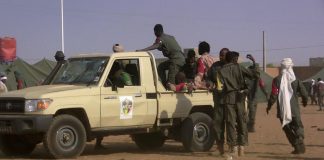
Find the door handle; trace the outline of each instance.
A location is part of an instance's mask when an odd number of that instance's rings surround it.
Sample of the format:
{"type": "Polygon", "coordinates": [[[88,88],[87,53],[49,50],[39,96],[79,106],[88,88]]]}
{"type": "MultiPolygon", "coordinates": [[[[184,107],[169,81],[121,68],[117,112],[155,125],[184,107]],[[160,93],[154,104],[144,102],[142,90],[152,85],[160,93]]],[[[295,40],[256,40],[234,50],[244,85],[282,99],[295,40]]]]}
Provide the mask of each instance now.
{"type": "Polygon", "coordinates": [[[104,99],[117,99],[117,96],[107,96],[109,97],[105,97],[104,99]]]}
{"type": "Polygon", "coordinates": [[[142,94],[141,93],[138,93],[134,94],[134,97],[142,97],[142,94]]]}

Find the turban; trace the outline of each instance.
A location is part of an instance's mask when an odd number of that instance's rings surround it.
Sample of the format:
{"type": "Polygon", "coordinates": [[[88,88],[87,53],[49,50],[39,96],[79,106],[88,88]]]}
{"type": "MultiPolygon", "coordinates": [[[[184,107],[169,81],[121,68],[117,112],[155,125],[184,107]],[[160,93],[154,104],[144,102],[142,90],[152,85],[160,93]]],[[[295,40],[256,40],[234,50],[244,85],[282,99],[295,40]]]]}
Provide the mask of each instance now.
{"type": "Polygon", "coordinates": [[[290,100],[293,95],[293,89],[291,85],[292,82],[296,80],[296,78],[292,68],[294,64],[293,63],[291,58],[284,58],[281,62],[281,80],[279,94],[279,102],[281,119],[283,120],[282,125],[283,128],[284,126],[292,121],[291,108],[290,100]]]}
{"type": "Polygon", "coordinates": [[[118,44],[114,44],[113,47],[113,52],[116,52],[114,53],[119,52],[124,52],[124,49],[122,45],[118,44]]]}

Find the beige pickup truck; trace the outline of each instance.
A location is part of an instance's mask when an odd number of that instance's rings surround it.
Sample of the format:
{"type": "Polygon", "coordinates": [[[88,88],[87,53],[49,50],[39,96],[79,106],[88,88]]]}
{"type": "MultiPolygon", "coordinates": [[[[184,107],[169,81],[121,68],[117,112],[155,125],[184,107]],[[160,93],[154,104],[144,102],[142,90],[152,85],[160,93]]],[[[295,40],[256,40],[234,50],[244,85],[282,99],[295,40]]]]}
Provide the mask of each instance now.
{"type": "Polygon", "coordinates": [[[140,149],[156,149],[162,146],[167,138],[182,142],[187,151],[207,151],[212,147],[215,138],[212,121],[213,115],[213,106],[212,93],[205,90],[197,90],[191,93],[177,93],[166,90],[158,79],[155,58],[151,52],[125,52],[125,53],[103,54],[83,54],[69,58],[55,74],[48,85],[36,86],[21,90],[13,91],[0,95],[0,149],[6,155],[27,155],[31,153],[37,144],[42,143],[50,155],[55,158],[68,158],[80,156],[87,143],[97,137],[103,136],[129,134],[140,149]],[[132,85],[125,85],[116,81],[112,81],[110,71],[114,63],[118,63],[131,77],[132,85]]]}

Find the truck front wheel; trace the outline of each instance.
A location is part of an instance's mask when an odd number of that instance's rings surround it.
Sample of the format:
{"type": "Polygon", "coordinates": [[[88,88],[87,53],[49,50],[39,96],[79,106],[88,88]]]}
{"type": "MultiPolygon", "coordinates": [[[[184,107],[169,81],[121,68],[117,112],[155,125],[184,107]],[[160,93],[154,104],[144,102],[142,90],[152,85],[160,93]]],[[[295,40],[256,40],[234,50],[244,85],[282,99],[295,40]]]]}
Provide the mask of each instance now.
{"type": "Polygon", "coordinates": [[[54,118],[53,121],[46,134],[43,141],[45,147],[51,155],[55,158],[71,158],[79,156],[83,151],[85,147],[86,143],[86,132],[84,127],[80,120],[73,116],[69,115],[59,115],[54,118]]]}
{"type": "Polygon", "coordinates": [[[24,156],[28,155],[33,151],[37,144],[36,142],[30,142],[23,137],[25,136],[17,135],[0,135],[0,149],[5,155],[10,156],[24,156]]]}
{"type": "Polygon", "coordinates": [[[197,112],[192,114],[187,118],[183,121],[181,129],[181,138],[183,145],[187,151],[208,151],[213,145],[215,140],[215,136],[211,117],[204,113],[197,112]]]}
{"type": "Polygon", "coordinates": [[[165,136],[160,132],[153,132],[155,133],[150,133],[134,134],[132,135],[132,139],[134,140],[136,144],[140,149],[147,150],[157,149],[163,146],[163,145],[165,141],[165,136]]]}

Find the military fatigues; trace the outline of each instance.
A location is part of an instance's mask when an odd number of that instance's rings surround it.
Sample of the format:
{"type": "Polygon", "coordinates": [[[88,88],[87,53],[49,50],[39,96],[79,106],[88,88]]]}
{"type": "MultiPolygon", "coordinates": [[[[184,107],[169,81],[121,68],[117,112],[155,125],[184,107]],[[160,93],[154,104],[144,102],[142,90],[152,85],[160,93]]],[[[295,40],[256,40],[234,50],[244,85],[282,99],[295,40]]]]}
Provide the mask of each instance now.
{"type": "Polygon", "coordinates": [[[226,127],[227,141],[228,145],[233,147],[238,145],[242,146],[246,145],[247,141],[246,137],[247,137],[247,123],[245,107],[242,102],[246,96],[240,92],[245,89],[244,78],[259,78],[259,73],[255,70],[247,69],[237,64],[229,63],[224,65],[220,71],[221,76],[223,80],[224,86],[223,93],[224,91],[224,97],[225,115],[226,127]]]}
{"type": "Polygon", "coordinates": [[[222,67],[225,63],[220,61],[216,61],[211,67],[208,72],[208,76],[210,79],[215,85],[214,89],[213,90],[214,111],[214,127],[216,135],[216,142],[219,147],[222,147],[224,144],[224,132],[225,128],[224,117],[224,104],[222,100],[223,96],[223,94],[222,90],[217,88],[217,79],[218,73],[222,67]]]}
{"type": "Polygon", "coordinates": [[[159,44],[158,50],[162,51],[164,56],[169,58],[170,59],[166,61],[161,63],[158,67],[158,73],[161,80],[164,85],[167,84],[167,81],[173,84],[175,84],[175,76],[179,71],[181,67],[185,64],[185,59],[184,55],[181,50],[181,48],[178,43],[173,36],[168,35],[166,34],[162,34],[161,36],[157,38],[155,43],[159,44]],[[167,69],[168,71],[168,80],[167,80],[165,72],[167,69]]]}
{"type": "Polygon", "coordinates": [[[261,87],[260,88],[266,97],[267,98],[268,98],[268,94],[265,89],[264,83],[260,80],[262,79],[251,79],[253,80],[247,79],[246,82],[247,85],[249,90],[247,97],[248,103],[247,102],[248,114],[248,129],[250,132],[254,132],[255,131],[254,127],[255,123],[255,119],[257,108],[256,94],[259,87],[261,87]],[[259,83],[262,82],[262,84],[259,83]]]}
{"type": "MultiPolygon", "coordinates": [[[[284,126],[283,129],[291,145],[296,148],[296,147],[303,146],[304,148],[304,141],[303,143],[304,135],[304,128],[301,119],[300,115],[300,111],[298,103],[298,97],[297,93],[299,93],[302,97],[302,102],[307,105],[307,92],[304,86],[300,80],[296,80],[291,83],[291,85],[294,93],[293,94],[290,101],[291,109],[292,121],[284,126]]],[[[277,101],[277,116],[280,120],[281,124],[282,123],[282,119],[280,113],[280,109],[279,102],[278,98],[281,80],[281,76],[275,77],[272,83],[272,90],[268,104],[268,108],[270,109],[273,104],[277,101]]]]}

